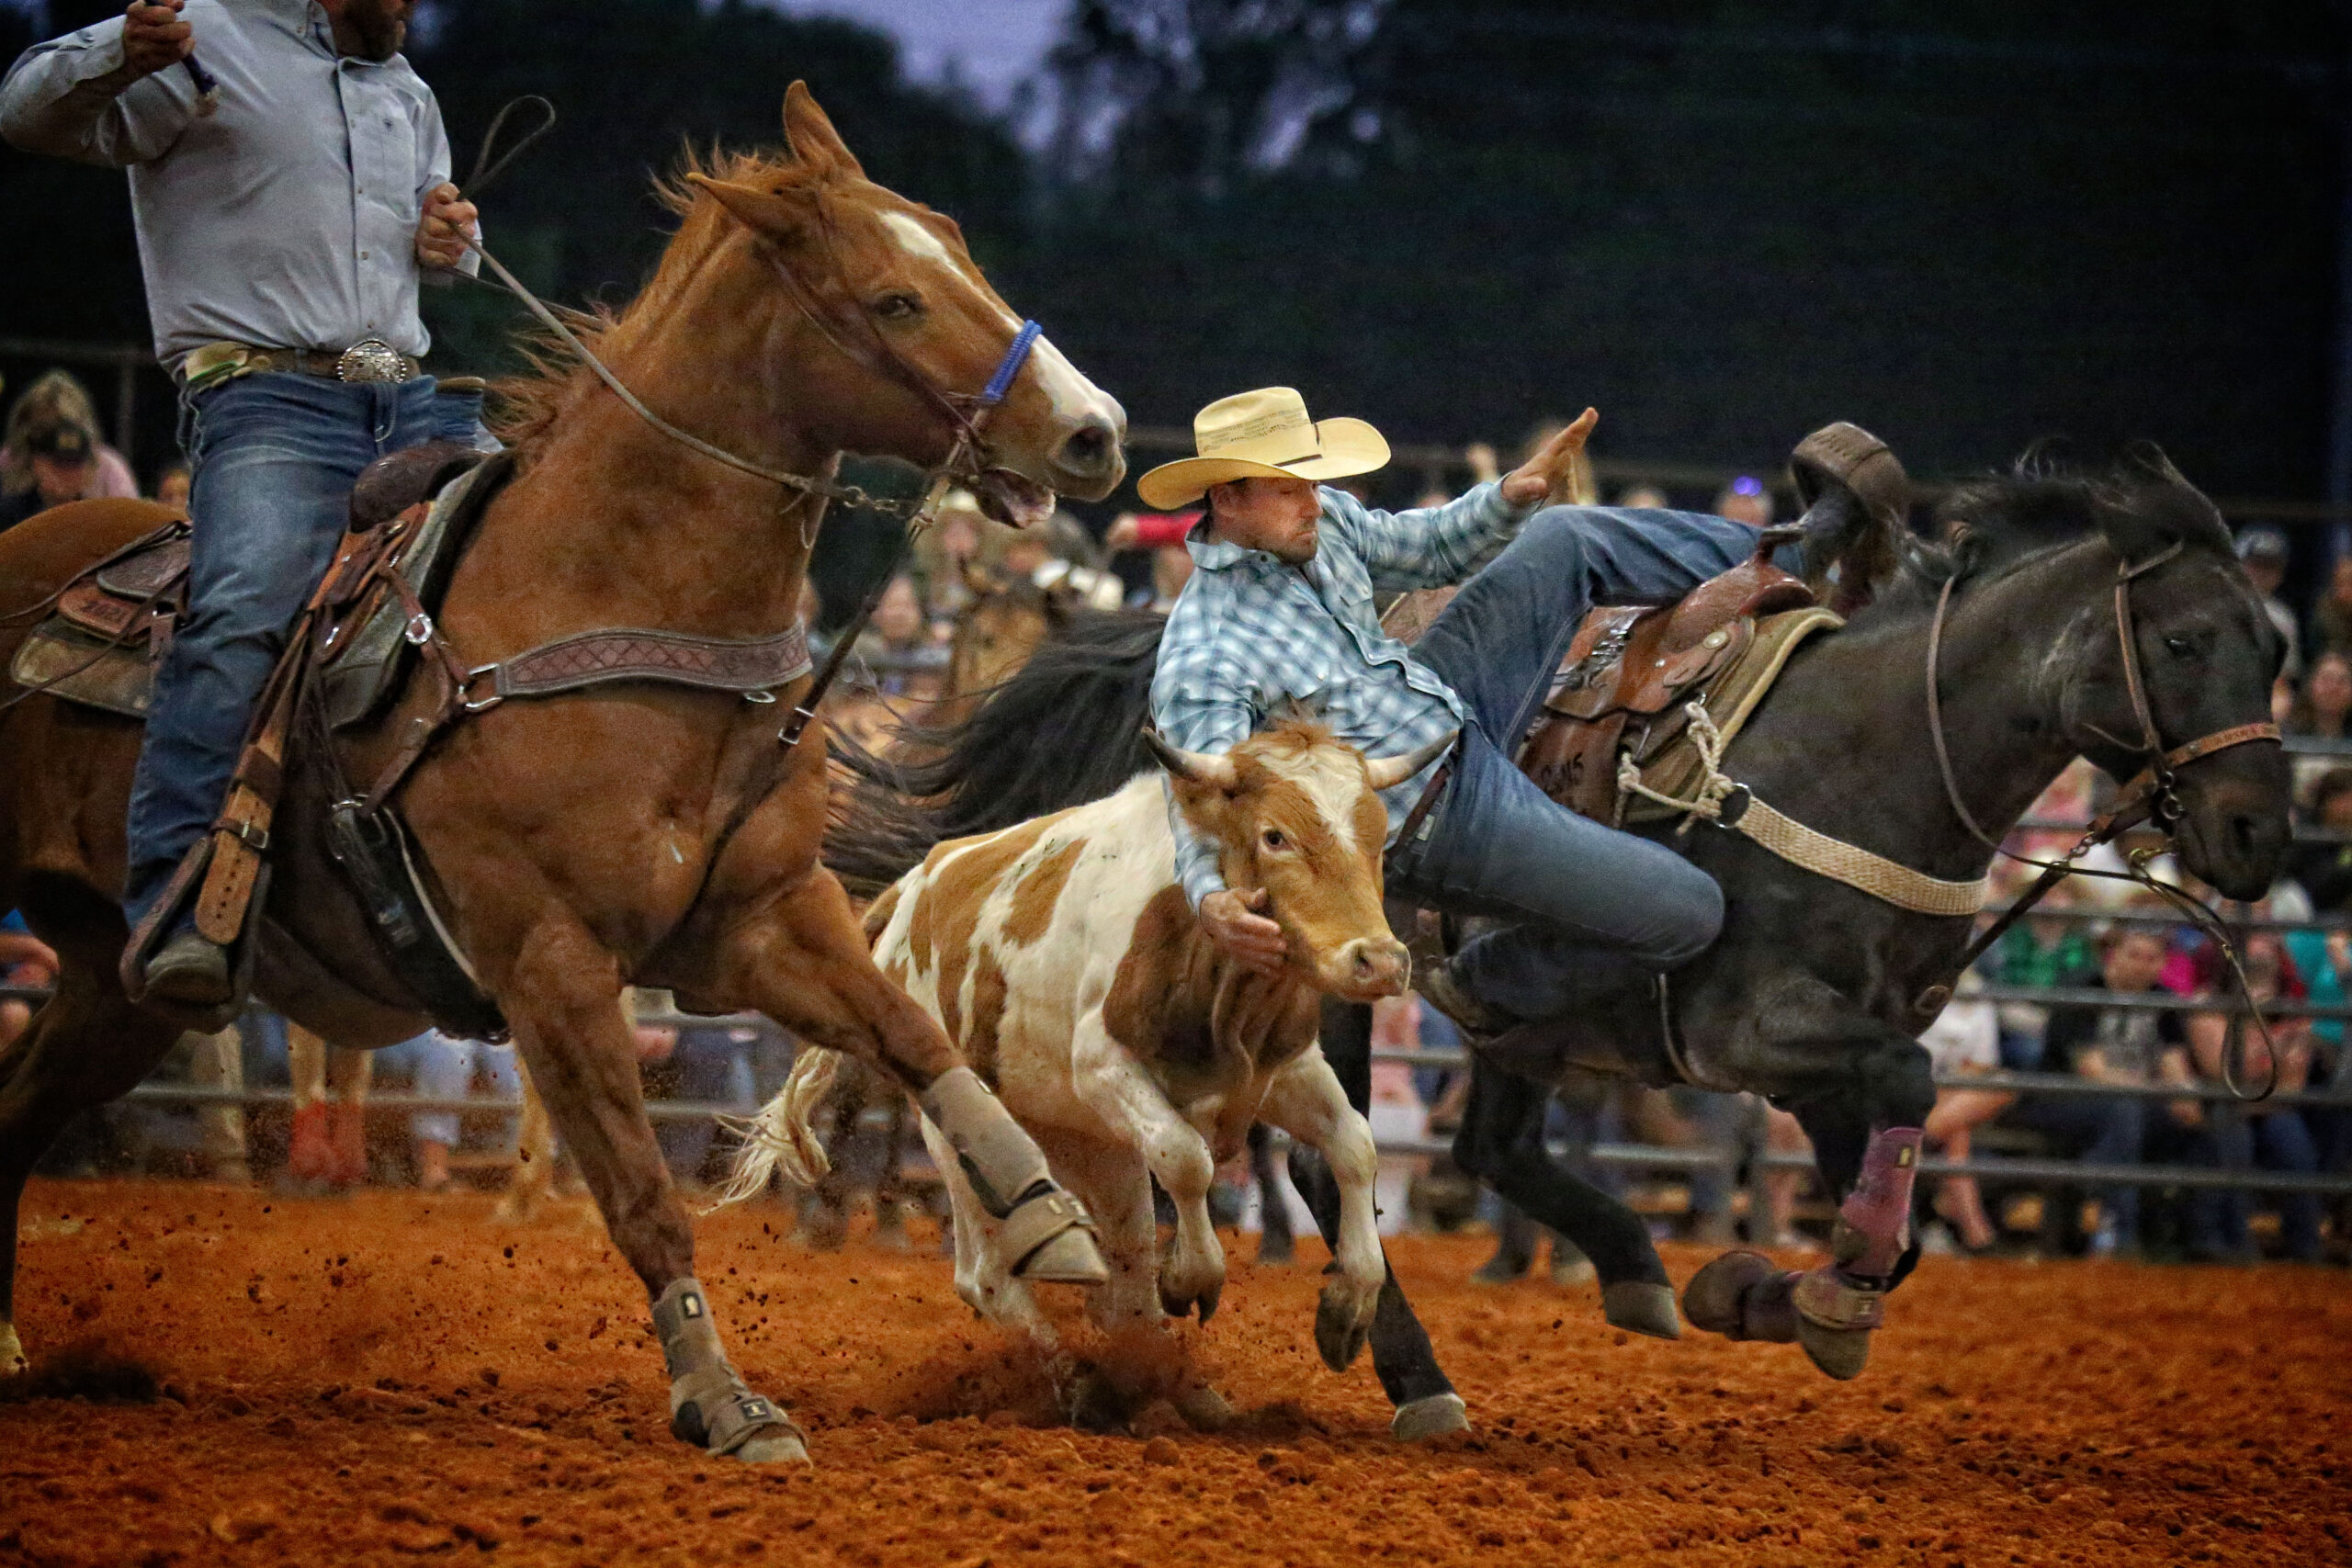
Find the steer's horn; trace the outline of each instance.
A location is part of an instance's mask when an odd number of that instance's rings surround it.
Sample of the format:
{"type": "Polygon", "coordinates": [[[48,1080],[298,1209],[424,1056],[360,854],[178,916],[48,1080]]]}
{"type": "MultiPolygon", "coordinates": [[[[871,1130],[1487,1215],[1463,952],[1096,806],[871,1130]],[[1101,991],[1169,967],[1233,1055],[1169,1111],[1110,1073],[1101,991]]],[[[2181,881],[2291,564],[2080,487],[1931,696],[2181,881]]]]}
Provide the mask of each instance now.
{"type": "Polygon", "coordinates": [[[1179,778],[1228,791],[1238,786],[1238,769],[1230,757],[1182,750],[1167,742],[1153,727],[1147,726],[1142,732],[1145,744],[1163,768],[1179,778]]]}
{"type": "Polygon", "coordinates": [[[1402,755],[1365,760],[1368,783],[1374,791],[1384,791],[1413,777],[1451,747],[1459,734],[1452,732],[1412,751],[1402,755]]]}

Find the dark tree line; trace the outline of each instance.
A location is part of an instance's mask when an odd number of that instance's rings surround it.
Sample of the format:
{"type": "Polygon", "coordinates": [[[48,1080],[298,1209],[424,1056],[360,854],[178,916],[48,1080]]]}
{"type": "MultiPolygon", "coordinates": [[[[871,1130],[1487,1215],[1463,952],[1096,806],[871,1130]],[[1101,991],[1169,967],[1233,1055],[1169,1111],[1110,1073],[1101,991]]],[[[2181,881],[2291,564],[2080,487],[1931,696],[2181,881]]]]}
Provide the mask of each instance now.
{"type": "MultiPolygon", "coordinates": [[[[497,103],[527,90],[557,101],[563,128],[486,203],[495,246],[558,299],[621,298],[641,279],[662,239],[647,181],[686,141],[772,141],[783,84],[806,76],[876,177],[956,215],[1000,288],[1147,423],[1180,425],[1209,396],[1276,379],[1295,382],[1318,407],[1363,414],[1405,438],[1512,440],[1540,415],[1597,402],[1609,453],[1699,462],[1768,465],[1806,427],[1839,416],[1879,427],[1925,472],[1982,468],[2053,433],[2098,446],[2148,435],[2217,491],[2312,496],[2324,484],[2344,180],[2346,35],[2334,8],[2268,1],[2049,6],[2026,0],[1819,0],[1800,8],[1716,0],[1077,0],[1044,86],[1055,128],[1035,155],[955,95],[908,85],[888,41],[847,25],[691,0],[439,0],[411,53],[441,96],[464,165],[497,103]]],[[[145,336],[120,177],[0,153],[0,331],[136,341],[145,336]]],[[[435,291],[432,317],[452,367],[494,367],[513,310],[492,293],[435,291]]],[[[61,28],[113,6],[56,0],[61,28]]],[[[28,37],[17,12],[0,12],[0,50],[28,37]]]]}

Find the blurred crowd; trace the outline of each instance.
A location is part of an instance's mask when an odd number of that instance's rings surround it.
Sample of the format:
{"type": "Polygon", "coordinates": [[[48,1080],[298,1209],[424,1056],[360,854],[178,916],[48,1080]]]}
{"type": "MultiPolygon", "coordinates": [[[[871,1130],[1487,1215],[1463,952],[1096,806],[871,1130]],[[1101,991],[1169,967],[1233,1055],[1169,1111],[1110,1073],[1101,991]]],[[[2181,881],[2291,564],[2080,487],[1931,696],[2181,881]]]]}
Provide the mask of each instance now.
{"type": "MultiPolygon", "coordinates": [[[[2302,1175],[2352,1171],[2352,1083],[2341,1020],[2268,1010],[2257,1030],[2223,1012],[2229,968],[2209,936],[2128,879],[2066,881],[1990,951],[1924,1040],[1946,1085],[1928,1126],[1931,1157],[2003,1156],[2302,1175]],[[2015,1072],[2071,1075],[2115,1092],[2056,1093],[1965,1079],[2015,1072]],[[2211,1091],[2228,1079],[2322,1101],[2242,1103],[2211,1091]]],[[[427,1034],[382,1053],[343,1053],[257,1010],[220,1036],[188,1036],[159,1077],[223,1089],[285,1087],[292,1106],[117,1107],[85,1120],[50,1157],[52,1171],[166,1168],[243,1180],[259,1169],[313,1190],[372,1181],[498,1185],[515,1166],[515,1117],[504,1105],[366,1117],[370,1085],[436,1100],[514,1100],[521,1082],[512,1049],[427,1034]]],[[[989,521],[970,495],[954,491],[886,583],[828,714],[835,728],[878,748],[906,721],[950,716],[1078,614],[1167,612],[1191,574],[1184,538],[1199,514],[1119,513],[1092,526],[1067,513],[1027,532],[989,521]]],[[[2293,750],[2298,836],[2283,877],[2245,917],[2239,953],[2255,1004],[2344,1007],[2352,980],[2352,555],[2319,582],[2291,581],[2290,540],[2257,525],[2240,533],[2239,555],[2290,648],[2273,698],[2293,750]]],[[[1591,1079],[1555,1095],[1547,1135],[1558,1156],[1645,1213],[1659,1235],[1817,1250],[1830,1218],[1796,1120],[1749,1097],[1645,1089],[1591,1079]],[[1594,1162],[1593,1149],[1670,1150],[1670,1162],[1594,1162]]],[[[1934,1249],[2224,1260],[2346,1260],[2352,1205],[2312,1194],[2254,1192],[2101,1177],[2074,1181],[1951,1178],[1923,1183],[1921,1222],[1934,1249]]],[[[1460,1120],[1468,1085],[1452,1025],[1410,995],[1376,1009],[1372,1122],[1383,1144],[1384,1224],[1447,1230],[1482,1224],[1496,1243],[1478,1277],[1503,1282],[1535,1272],[1547,1243],[1532,1224],[1455,1172],[1441,1149],[1460,1120]]],[[[694,1190],[722,1179],[732,1137],[698,1107],[748,1112],[782,1085],[793,1046],[773,1031],[676,1018],[657,996],[631,1021],[662,1145],[680,1183],[694,1190]]],[[[793,1195],[803,1238],[836,1246],[861,1209],[887,1238],[940,1207],[899,1096],[849,1074],[828,1111],[838,1169],[833,1190],[793,1195]]],[[[62,370],[34,380],[9,408],[0,440],[0,527],[70,498],[140,493],[131,468],[102,440],[88,392],[62,370]]],[[[2066,852],[2114,787],[2078,761],[2035,805],[2008,847],[2032,861],[2066,852]]],[[[1710,497],[1635,485],[1611,498],[1623,506],[1698,506],[1760,527],[1772,522],[1775,494],[1765,479],[1743,475],[1710,497]]],[[[0,987],[40,988],[55,963],[13,913],[0,920],[0,987]]],[[[1260,1192],[1241,1169],[1221,1200],[1226,1219],[1255,1225],[1281,1201],[1295,1229],[1312,1230],[1295,1197],[1260,1192]]],[[[1551,1238],[1548,1277],[1571,1283],[1591,1273],[1573,1247],[1551,1238]]],[[[187,470],[175,466],[153,476],[155,499],[185,507],[187,470]]],[[[2006,860],[1995,867],[1996,909],[2035,874],[2006,860]]],[[[0,1043],[25,1027],[28,1003],[0,997],[0,1043]]],[[[2086,857],[2090,870],[2122,872],[2130,839],[2086,857]]],[[[1500,471],[1495,452],[1480,446],[1464,454],[1473,482],[1500,471]]],[[[2196,894],[2177,867],[2157,857],[2154,874],[2196,894]]],[[[1433,505],[1450,491],[1378,499],[1433,505]]],[[[812,592],[802,613],[823,624],[812,592]]]]}

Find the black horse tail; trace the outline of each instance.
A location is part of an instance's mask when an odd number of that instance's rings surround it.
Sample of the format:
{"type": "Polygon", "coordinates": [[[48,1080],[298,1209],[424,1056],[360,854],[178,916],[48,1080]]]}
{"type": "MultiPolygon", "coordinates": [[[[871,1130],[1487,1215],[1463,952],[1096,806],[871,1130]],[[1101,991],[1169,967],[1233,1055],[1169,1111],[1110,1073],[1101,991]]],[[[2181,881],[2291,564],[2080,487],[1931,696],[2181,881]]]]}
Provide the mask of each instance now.
{"type": "Polygon", "coordinates": [[[1080,617],[1042,646],[1020,670],[989,692],[963,721],[944,726],[908,725],[895,756],[883,757],[838,736],[830,746],[835,778],[822,858],[853,893],[870,897],[911,869],[940,841],[990,831],[1107,795],[1155,764],[1142,740],[1164,619],[1153,613],[1135,611],[1080,617]]]}

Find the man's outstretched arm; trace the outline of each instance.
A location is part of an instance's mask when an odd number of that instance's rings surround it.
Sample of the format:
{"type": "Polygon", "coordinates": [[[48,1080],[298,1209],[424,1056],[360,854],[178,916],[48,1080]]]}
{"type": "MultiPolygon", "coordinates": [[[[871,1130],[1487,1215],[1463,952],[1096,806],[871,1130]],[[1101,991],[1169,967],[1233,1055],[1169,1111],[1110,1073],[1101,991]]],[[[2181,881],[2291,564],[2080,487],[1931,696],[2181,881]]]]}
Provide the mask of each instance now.
{"type": "Polygon", "coordinates": [[[0,136],[19,150],[119,168],[153,160],[167,152],[196,115],[197,88],[185,72],[173,69],[194,50],[193,28],[180,15],[184,0],[134,0],[124,15],[26,51],[0,85],[0,136]]]}
{"type": "Polygon", "coordinates": [[[1476,487],[1444,505],[1391,513],[1367,508],[1341,491],[1325,491],[1327,512],[1347,534],[1376,586],[1385,589],[1431,588],[1463,581],[1486,564],[1514,536],[1520,524],[1565,481],[1599,415],[1590,408],[1513,472],[1476,487]]]}

